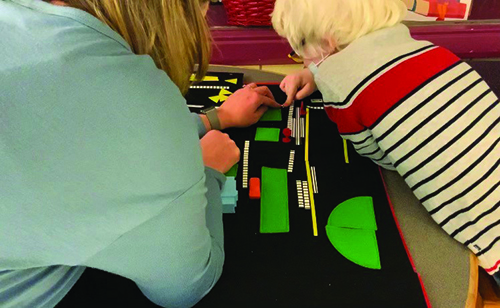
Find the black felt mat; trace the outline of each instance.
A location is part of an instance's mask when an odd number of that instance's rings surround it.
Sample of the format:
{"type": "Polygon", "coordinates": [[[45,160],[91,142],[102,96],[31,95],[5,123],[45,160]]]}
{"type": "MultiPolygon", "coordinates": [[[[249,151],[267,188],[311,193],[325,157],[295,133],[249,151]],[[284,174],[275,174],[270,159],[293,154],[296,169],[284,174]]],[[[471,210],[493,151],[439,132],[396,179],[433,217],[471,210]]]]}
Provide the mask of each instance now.
{"type": "MultiPolygon", "coordinates": [[[[319,237],[313,237],[310,211],[298,207],[295,179],[306,180],[304,157],[304,141],[297,147],[293,138],[291,143],[254,142],[256,127],[286,127],[289,109],[282,109],[282,122],[260,122],[248,129],[231,129],[227,131],[240,148],[244,148],[244,140],[250,140],[249,177],[260,177],[261,166],[287,169],[290,150],[295,149],[294,173],[289,173],[288,180],[290,219],[290,232],[282,234],[259,234],[260,201],[248,199],[248,190],[241,187],[241,169],[237,174],[239,198],[236,214],[225,214],[224,219],[226,260],[222,277],[216,286],[196,307],[427,307],[418,277],[414,272],[395,224],[378,168],[374,163],[355,154],[353,147],[349,147],[350,164],[345,164],[342,140],[338,134],[335,124],[330,121],[323,110],[311,110],[309,163],[316,168],[319,192],[315,197],[319,237]],[[330,212],[341,202],[356,196],[369,196],[373,198],[378,229],[376,233],[379,247],[382,269],[374,270],[361,267],[344,258],[330,243],[326,235],[325,228],[330,212]]],[[[282,102],[286,99],[276,85],[271,87],[277,101],[282,102]]]]}
{"type": "MultiPolygon", "coordinates": [[[[310,211],[298,208],[295,179],[306,180],[304,157],[304,143],[297,147],[293,141],[287,144],[254,141],[256,127],[286,127],[288,109],[282,109],[282,122],[261,122],[247,129],[231,129],[227,131],[243,152],[244,140],[250,140],[249,177],[260,177],[261,166],[287,169],[290,149],[295,149],[294,173],[288,176],[290,219],[290,232],[282,234],[259,234],[260,201],[248,199],[248,189],[241,189],[241,168],[237,175],[239,198],[235,214],[224,214],[226,260],[222,277],[214,288],[196,307],[363,307],[397,307],[414,308],[427,307],[419,281],[411,266],[392,215],[378,168],[374,163],[355,154],[353,148],[349,148],[350,165],[344,162],[343,145],[335,126],[327,117],[323,110],[311,110],[310,143],[310,164],[316,167],[319,193],[315,195],[319,237],[313,237],[310,211]],[[340,203],[355,196],[369,196],[373,198],[378,229],[376,233],[379,247],[382,270],[374,270],[361,267],[349,261],[337,252],[328,240],[324,228],[331,211],[340,203]]],[[[58,307],[74,307],[78,306],[95,307],[157,307],[146,299],[131,280],[88,268],[82,277],[58,307]]],[[[270,86],[278,101],[283,102],[284,96],[277,86],[270,86]]]]}

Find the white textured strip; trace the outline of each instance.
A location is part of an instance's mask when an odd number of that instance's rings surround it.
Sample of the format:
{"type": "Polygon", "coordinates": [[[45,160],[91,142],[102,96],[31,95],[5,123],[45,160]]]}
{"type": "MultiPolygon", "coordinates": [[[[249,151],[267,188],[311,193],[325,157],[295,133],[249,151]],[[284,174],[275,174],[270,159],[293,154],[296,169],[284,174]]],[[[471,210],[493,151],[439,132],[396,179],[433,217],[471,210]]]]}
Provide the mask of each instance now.
{"type": "Polygon", "coordinates": [[[302,187],[304,199],[304,205],[305,209],[310,209],[310,203],[309,194],[308,185],[307,181],[302,181],[302,187]]]}
{"type": "Polygon", "coordinates": [[[316,170],[314,166],[311,166],[311,173],[313,185],[313,189],[314,193],[318,194],[318,188],[317,183],[316,170]]]}
{"type": "Polygon", "coordinates": [[[303,118],[300,119],[301,134],[301,138],[305,138],[305,119],[303,118]]]}
{"type": "Polygon", "coordinates": [[[301,138],[300,137],[301,131],[300,126],[301,121],[300,120],[300,107],[297,107],[296,110],[295,125],[296,145],[300,145],[301,138]]]}
{"type": "Polygon", "coordinates": [[[211,86],[197,85],[193,85],[188,88],[193,89],[229,89],[229,86],[211,86]]]}
{"type": "Polygon", "coordinates": [[[243,168],[242,183],[242,187],[244,188],[248,188],[248,175],[249,155],[249,150],[250,142],[251,141],[247,140],[245,142],[243,160],[243,168]]]}
{"type": "Polygon", "coordinates": [[[293,172],[294,158],[295,151],[291,149],[289,159],[288,170],[286,171],[290,172],[293,172]]]}
{"type": "Polygon", "coordinates": [[[304,203],[302,187],[302,181],[300,180],[296,180],[297,191],[298,199],[298,204],[300,208],[304,208],[304,203]]]}
{"type": "Polygon", "coordinates": [[[294,104],[292,103],[289,107],[289,111],[287,125],[287,129],[288,127],[291,131],[293,128],[293,112],[294,104]]]}

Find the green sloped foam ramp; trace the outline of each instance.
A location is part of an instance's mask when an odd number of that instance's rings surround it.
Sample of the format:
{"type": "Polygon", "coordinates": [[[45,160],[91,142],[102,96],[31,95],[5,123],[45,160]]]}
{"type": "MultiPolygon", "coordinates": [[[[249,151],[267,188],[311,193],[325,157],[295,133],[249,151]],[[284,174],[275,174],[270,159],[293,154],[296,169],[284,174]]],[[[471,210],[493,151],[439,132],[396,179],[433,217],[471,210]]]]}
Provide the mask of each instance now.
{"type": "Polygon", "coordinates": [[[362,196],[352,198],[345,201],[338,205],[330,214],[326,228],[326,232],[329,240],[336,250],[349,260],[356,264],[367,268],[376,269],[381,269],[380,259],[376,234],[377,227],[373,205],[373,201],[371,197],[362,196]]]}
{"type": "Polygon", "coordinates": [[[331,213],[328,220],[328,226],[332,226],[348,228],[372,230],[377,230],[372,198],[363,196],[361,197],[355,197],[347,200],[338,205],[331,213]]]}
{"type": "Polygon", "coordinates": [[[349,260],[354,263],[367,268],[376,269],[381,269],[378,247],[375,231],[371,230],[341,228],[333,226],[326,226],[327,235],[330,241],[337,251],[349,260]]]}

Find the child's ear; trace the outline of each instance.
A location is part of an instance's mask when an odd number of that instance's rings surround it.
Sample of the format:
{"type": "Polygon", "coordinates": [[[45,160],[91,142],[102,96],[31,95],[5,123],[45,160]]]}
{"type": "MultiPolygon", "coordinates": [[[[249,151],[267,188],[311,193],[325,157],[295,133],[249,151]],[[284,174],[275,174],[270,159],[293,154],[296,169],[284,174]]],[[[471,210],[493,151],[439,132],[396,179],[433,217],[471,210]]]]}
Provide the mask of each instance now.
{"type": "Polygon", "coordinates": [[[330,52],[330,53],[334,53],[334,52],[338,51],[338,47],[337,42],[333,37],[328,37],[324,39],[325,44],[330,52]]]}

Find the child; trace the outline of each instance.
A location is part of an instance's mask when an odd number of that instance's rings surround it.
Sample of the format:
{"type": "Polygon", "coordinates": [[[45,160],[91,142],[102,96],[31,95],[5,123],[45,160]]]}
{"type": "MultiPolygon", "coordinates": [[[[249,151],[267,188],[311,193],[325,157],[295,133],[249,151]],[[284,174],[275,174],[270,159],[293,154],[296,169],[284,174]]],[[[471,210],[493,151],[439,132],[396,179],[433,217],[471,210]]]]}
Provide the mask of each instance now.
{"type": "Polygon", "coordinates": [[[472,68],[447,50],[425,41],[417,41],[411,38],[408,28],[400,23],[407,12],[402,0],[277,0],[273,17],[273,25],[280,35],[287,38],[296,53],[303,57],[308,68],[285,78],[279,87],[289,96],[284,106],[306,97],[318,88],[323,96],[325,109],[330,119],[335,122],[342,137],[350,141],[359,154],[368,158],[386,169],[397,170],[436,222],[451,236],[468,247],[478,258],[481,266],[499,282],[500,250],[500,144],[500,105],[498,99],[488,86],[472,68]]]}

